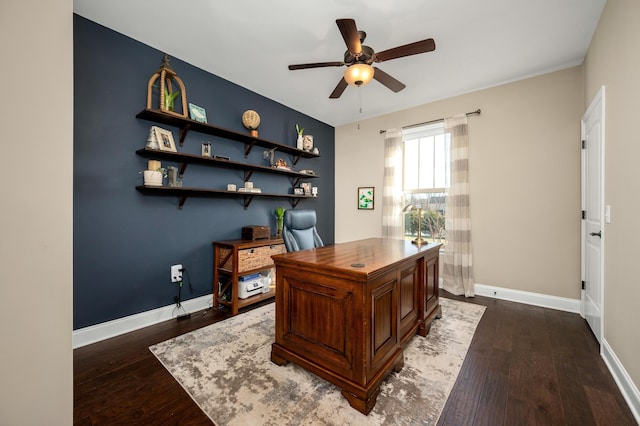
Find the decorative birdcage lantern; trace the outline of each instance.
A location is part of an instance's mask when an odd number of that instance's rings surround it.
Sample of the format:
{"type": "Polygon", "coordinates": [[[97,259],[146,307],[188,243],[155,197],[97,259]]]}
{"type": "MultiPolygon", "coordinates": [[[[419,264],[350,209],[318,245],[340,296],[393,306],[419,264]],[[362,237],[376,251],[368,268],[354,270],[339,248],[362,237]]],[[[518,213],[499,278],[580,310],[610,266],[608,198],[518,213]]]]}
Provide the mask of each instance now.
{"type": "Polygon", "coordinates": [[[168,55],[165,53],[160,67],[151,77],[148,82],[147,103],[147,109],[153,109],[153,90],[155,82],[159,79],[158,87],[159,91],[158,102],[158,108],[163,112],[186,118],[188,114],[186,95],[186,89],[182,81],[171,67],[168,55]],[[181,100],[181,112],[176,111],[175,102],[179,96],[181,100]]]}

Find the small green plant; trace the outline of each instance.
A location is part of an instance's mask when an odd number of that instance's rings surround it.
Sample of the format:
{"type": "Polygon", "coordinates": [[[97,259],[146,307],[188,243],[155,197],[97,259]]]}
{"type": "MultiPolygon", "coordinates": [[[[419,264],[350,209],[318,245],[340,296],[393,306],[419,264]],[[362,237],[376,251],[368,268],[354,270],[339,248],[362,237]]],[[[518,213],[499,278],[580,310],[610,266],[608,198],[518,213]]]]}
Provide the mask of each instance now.
{"type": "Polygon", "coordinates": [[[282,235],[283,223],[284,218],[285,208],[281,207],[275,208],[276,224],[277,234],[278,236],[282,235]]]}
{"type": "MultiPolygon", "coordinates": [[[[175,99],[180,95],[180,91],[171,92],[168,82],[166,82],[165,87],[165,91],[164,104],[160,107],[164,107],[164,109],[170,111],[174,111],[175,105],[175,99]]],[[[154,83],[153,86],[156,90],[160,91],[159,85],[154,83]]]]}
{"type": "Polygon", "coordinates": [[[155,171],[160,172],[163,176],[163,178],[166,178],[168,176],[167,173],[167,169],[163,167],[159,168],[155,169],[157,170],[145,170],[139,171],[139,174],[143,174],[146,171],[155,171]]]}
{"type": "Polygon", "coordinates": [[[171,92],[168,86],[167,85],[165,92],[165,109],[169,111],[174,111],[175,106],[174,105],[175,99],[179,96],[180,92],[180,91],[171,92]]]}
{"type": "Polygon", "coordinates": [[[302,136],[304,131],[304,128],[298,126],[300,125],[296,124],[296,130],[299,136],[302,136]]]}

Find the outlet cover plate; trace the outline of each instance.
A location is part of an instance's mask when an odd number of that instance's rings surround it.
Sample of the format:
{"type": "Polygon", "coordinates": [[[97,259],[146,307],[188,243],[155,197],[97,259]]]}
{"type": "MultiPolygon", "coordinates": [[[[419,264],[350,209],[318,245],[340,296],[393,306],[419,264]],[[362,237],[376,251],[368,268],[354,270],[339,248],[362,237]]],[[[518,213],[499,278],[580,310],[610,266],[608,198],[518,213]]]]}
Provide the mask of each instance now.
{"type": "Polygon", "coordinates": [[[171,282],[175,283],[177,282],[181,282],[182,280],[182,268],[183,270],[182,264],[176,264],[171,266],[171,282]]]}

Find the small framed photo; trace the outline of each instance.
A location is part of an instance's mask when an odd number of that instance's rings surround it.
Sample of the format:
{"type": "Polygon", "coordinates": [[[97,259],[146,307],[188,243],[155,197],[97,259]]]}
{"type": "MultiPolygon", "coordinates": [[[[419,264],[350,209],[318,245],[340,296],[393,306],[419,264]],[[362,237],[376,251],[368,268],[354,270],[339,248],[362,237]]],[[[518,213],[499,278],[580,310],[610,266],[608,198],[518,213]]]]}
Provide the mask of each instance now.
{"type": "Polygon", "coordinates": [[[205,109],[197,105],[190,103],[189,104],[189,114],[191,119],[198,122],[207,123],[206,113],[205,109]]]}
{"type": "Polygon", "coordinates": [[[294,190],[294,194],[297,195],[304,195],[304,189],[302,188],[293,188],[294,190]]]}
{"type": "Polygon", "coordinates": [[[211,143],[205,142],[203,142],[201,146],[201,155],[204,157],[211,157],[211,143]]]}
{"type": "Polygon", "coordinates": [[[365,210],[374,210],[374,187],[358,187],[358,209],[365,210]]]}
{"type": "Polygon", "coordinates": [[[172,133],[171,131],[155,126],[154,128],[156,139],[158,142],[160,150],[167,151],[176,152],[176,148],[172,133]]]}
{"type": "Polygon", "coordinates": [[[300,183],[300,188],[302,188],[305,196],[306,194],[307,196],[311,195],[311,184],[308,182],[302,182],[304,183],[300,183]]]}

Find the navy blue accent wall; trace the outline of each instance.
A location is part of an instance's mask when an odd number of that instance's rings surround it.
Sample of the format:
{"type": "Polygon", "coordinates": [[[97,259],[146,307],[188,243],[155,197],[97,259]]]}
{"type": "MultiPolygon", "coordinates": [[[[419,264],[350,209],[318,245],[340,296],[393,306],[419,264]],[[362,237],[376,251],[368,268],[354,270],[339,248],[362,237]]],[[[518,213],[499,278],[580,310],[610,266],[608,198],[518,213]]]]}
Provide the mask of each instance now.
{"type": "MultiPolygon", "coordinates": [[[[170,282],[170,265],[181,262],[187,269],[188,277],[182,290],[183,300],[211,293],[213,241],[239,239],[244,225],[270,225],[275,232],[274,208],[281,207],[291,208],[287,199],[254,199],[248,209],[244,210],[241,199],[205,198],[190,198],[179,211],[177,197],[145,196],[134,188],[142,183],[142,171],[146,169],[147,159],[135,154],[136,149],[144,148],[150,126],[157,124],[134,117],[146,107],[146,88],[149,79],[159,66],[164,53],[78,16],[74,17],[74,330],[172,304],[179,288],[170,282]],[[187,286],[189,279],[195,291],[191,293],[187,286]]],[[[314,135],[314,145],[319,148],[321,157],[316,159],[301,159],[295,169],[313,169],[320,177],[309,181],[319,188],[319,198],[300,201],[297,208],[317,210],[319,231],[326,245],[334,242],[334,128],[328,125],[175,58],[171,56],[171,65],[186,85],[187,101],[205,108],[209,123],[244,132],[240,117],[246,109],[255,109],[261,116],[260,137],[294,146],[296,137],[295,124],[303,125],[305,133],[314,135]]],[[[214,154],[227,156],[234,160],[265,165],[262,148],[254,148],[248,158],[244,159],[244,144],[191,132],[179,151],[200,154],[202,141],[211,141],[214,154]]],[[[190,187],[225,188],[227,183],[243,184],[243,171],[191,165],[185,171],[183,185],[190,187]]],[[[287,177],[255,172],[250,180],[266,192],[289,194],[292,184],[287,177]]],[[[159,125],[172,131],[177,144],[177,128],[159,125]]],[[[283,158],[291,165],[291,158],[286,155],[275,155],[283,158]]],[[[245,56],[239,55],[238,62],[249,60],[245,56]]]]}

